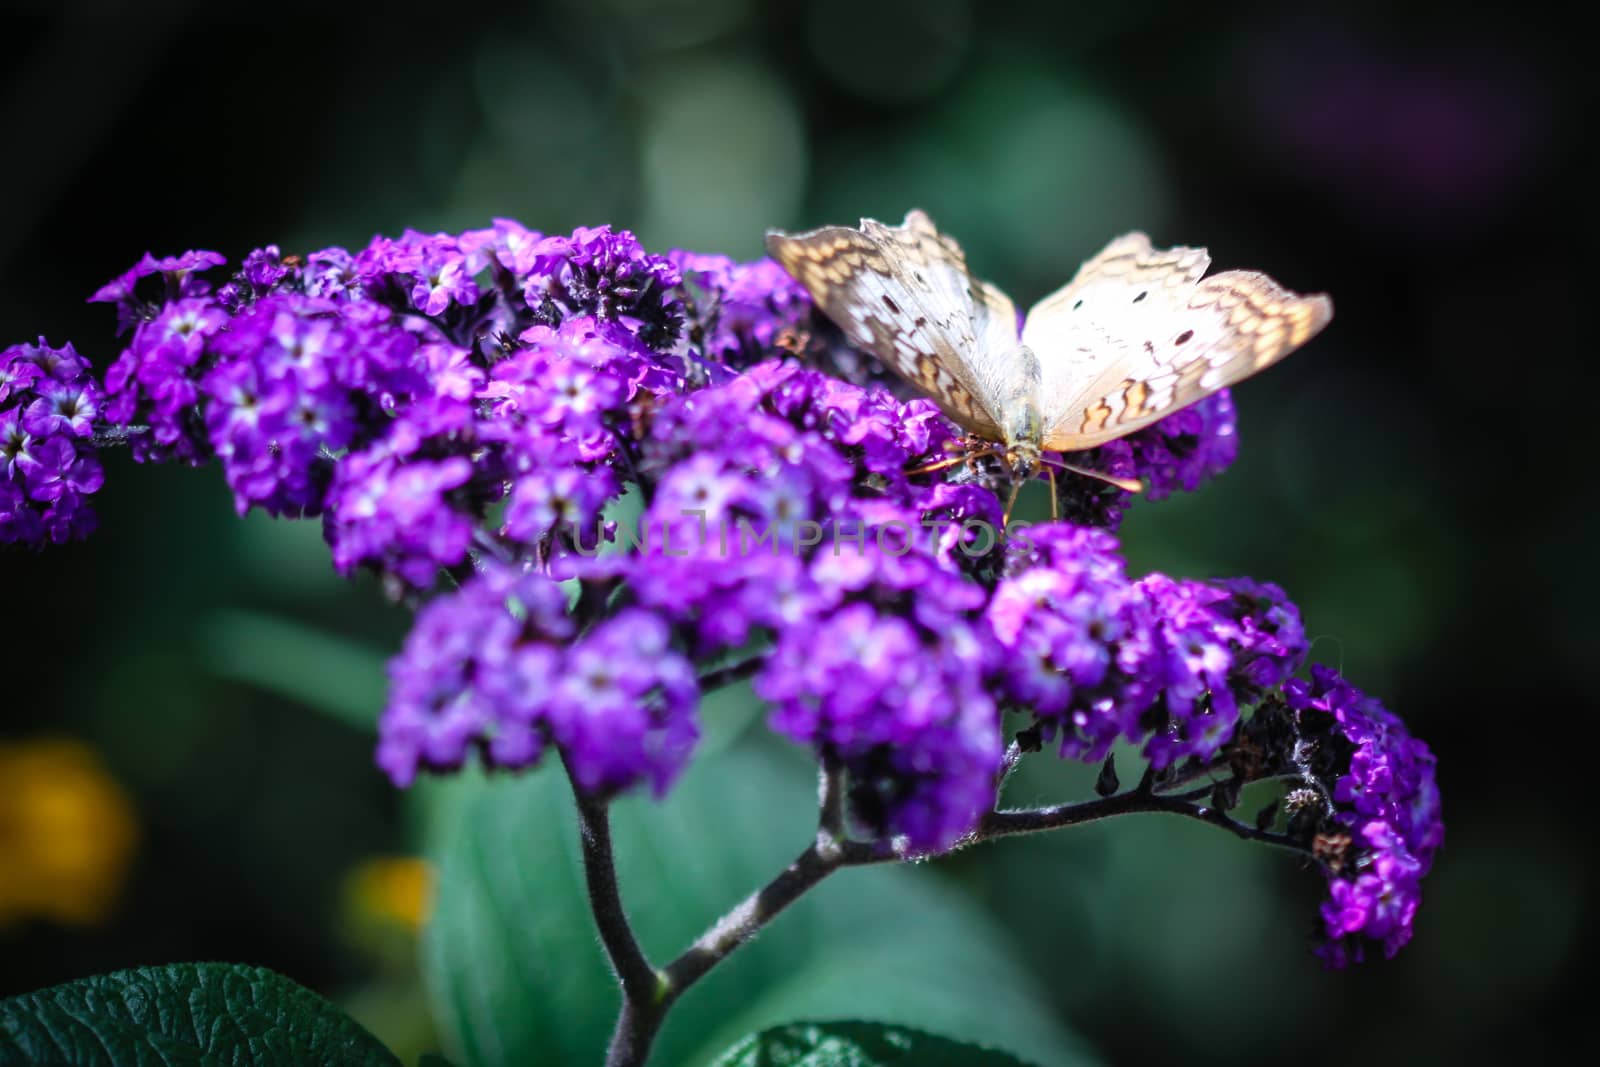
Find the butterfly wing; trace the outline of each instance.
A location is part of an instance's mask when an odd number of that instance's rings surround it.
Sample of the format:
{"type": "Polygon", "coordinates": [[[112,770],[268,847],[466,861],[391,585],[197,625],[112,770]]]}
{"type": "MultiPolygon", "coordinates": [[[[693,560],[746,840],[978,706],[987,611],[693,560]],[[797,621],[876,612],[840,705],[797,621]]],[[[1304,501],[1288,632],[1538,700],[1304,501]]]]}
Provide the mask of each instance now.
{"type": "Polygon", "coordinates": [[[1135,357],[1134,326],[1155,316],[1169,316],[1180,310],[1210,261],[1205,249],[1190,248],[1154,249],[1145,233],[1135,232],[1116,238],[1083,265],[1065,286],[1039,301],[1028,314],[1022,338],[1041,363],[1041,404],[1047,420],[1059,419],[1109,367],[1126,367],[1135,357]]]}
{"type": "Polygon", "coordinates": [[[1064,451],[1082,450],[1131,433],[1251,375],[1289,354],[1321,330],[1332,317],[1332,302],[1324,295],[1302,296],[1283,288],[1265,274],[1233,270],[1202,279],[1210,259],[1202,248],[1153,249],[1144,234],[1132,234],[1115,241],[1083,267],[1071,283],[1033,308],[1023,338],[1040,358],[1046,449],[1064,451]]]}
{"type": "Polygon", "coordinates": [[[859,228],[827,227],[799,234],[768,233],[767,251],[808,290],[816,304],[856,343],[938,403],[951,420],[988,439],[998,439],[1008,397],[1016,390],[1007,383],[1005,358],[1019,346],[1016,310],[1004,293],[969,274],[960,246],[937,230],[926,214],[913,210],[898,228],[864,218],[859,228]]]}

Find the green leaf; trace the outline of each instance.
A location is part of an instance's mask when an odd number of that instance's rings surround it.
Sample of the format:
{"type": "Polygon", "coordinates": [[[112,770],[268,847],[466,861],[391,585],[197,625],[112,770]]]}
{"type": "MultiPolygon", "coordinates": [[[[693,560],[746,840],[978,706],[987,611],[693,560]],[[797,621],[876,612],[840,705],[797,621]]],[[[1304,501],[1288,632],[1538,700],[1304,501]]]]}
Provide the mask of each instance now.
{"type": "MultiPolygon", "coordinates": [[[[979,1042],[997,1039],[1041,1064],[1057,1067],[1093,1062],[1044,1005],[1039,990],[996,925],[927,867],[843,870],[806,895],[675,1004],[656,1046],[653,1064],[706,1065],[743,1035],[798,1018],[873,1017],[979,1042]]],[[[614,1020],[618,996],[589,915],[570,793],[558,766],[531,775],[487,781],[480,777],[451,782],[425,820],[440,873],[435,916],[424,938],[424,968],[439,1023],[454,1056],[468,1064],[599,1062],[614,1020]]],[[[793,749],[773,751],[760,734],[697,761],[664,802],[629,796],[613,805],[613,827],[622,891],[636,934],[658,966],[683,949],[720,914],[778,873],[815,833],[815,787],[810,761],[793,749]]]]}
{"type": "Polygon", "coordinates": [[[1027,1067],[1024,1063],[1007,1053],[953,1041],[912,1028],[878,1022],[788,1023],[745,1038],[717,1059],[712,1067],[910,1067],[1027,1067]]]}
{"type": "Polygon", "coordinates": [[[150,967],[92,977],[0,1001],[0,1067],[29,1064],[86,1065],[230,1065],[261,1064],[398,1065],[398,1060],[373,1036],[326,999],[266,969],[213,963],[150,967]]]}
{"type": "Polygon", "coordinates": [[[201,630],[202,654],[210,669],[220,677],[245,682],[303,704],[365,732],[373,732],[386,698],[385,657],[372,646],[324,632],[298,622],[247,611],[219,611],[210,616],[201,630]]]}

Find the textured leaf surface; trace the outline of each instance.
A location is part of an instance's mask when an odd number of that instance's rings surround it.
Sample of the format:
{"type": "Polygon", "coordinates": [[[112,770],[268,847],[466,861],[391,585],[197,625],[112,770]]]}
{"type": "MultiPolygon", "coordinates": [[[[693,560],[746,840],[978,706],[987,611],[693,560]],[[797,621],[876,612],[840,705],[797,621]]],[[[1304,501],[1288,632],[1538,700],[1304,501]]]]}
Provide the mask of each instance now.
{"type": "Polygon", "coordinates": [[[377,1039],[327,1000],[284,977],[264,969],[214,963],[151,967],[92,977],[0,1001],[0,1065],[7,1067],[36,1064],[133,1067],[179,1065],[323,1064],[395,1067],[399,1062],[377,1039]]]}
{"type": "Polygon", "coordinates": [[[907,1027],[878,1023],[852,1022],[796,1023],[775,1027],[744,1039],[715,1061],[715,1067],[913,1067],[1027,1067],[1023,1062],[1006,1053],[957,1042],[907,1027]]]}

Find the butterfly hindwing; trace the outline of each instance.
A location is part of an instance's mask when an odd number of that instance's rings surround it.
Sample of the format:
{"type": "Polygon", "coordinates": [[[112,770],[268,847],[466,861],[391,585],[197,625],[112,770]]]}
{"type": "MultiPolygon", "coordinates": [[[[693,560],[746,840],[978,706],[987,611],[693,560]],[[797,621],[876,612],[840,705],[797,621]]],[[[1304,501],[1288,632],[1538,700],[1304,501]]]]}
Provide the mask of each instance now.
{"type": "Polygon", "coordinates": [[[815,303],[857,344],[937,402],[951,419],[980,436],[997,439],[1007,389],[1001,359],[1018,346],[1016,312],[1004,294],[970,275],[958,244],[938,232],[925,214],[913,210],[901,227],[891,227],[872,220],[862,220],[861,228],[829,227],[794,235],[769,233],[767,251],[809,291],[815,303]]]}

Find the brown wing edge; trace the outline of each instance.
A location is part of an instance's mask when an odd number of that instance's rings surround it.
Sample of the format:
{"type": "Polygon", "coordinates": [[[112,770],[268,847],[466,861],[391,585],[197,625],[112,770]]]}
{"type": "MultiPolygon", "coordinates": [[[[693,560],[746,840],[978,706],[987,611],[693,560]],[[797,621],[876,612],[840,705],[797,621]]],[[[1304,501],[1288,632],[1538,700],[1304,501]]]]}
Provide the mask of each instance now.
{"type": "Polygon", "coordinates": [[[1287,318],[1283,329],[1238,331],[1257,335],[1251,349],[1223,366],[1222,379],[1213,387],[1196,389],[1199,378],[1213,367],[1201,359],[1180,369],[1174,395],[1193,394],[1162,409],[1143,412],[1108,426],[1120,411],[1140,407],[1153,396],[1144,382],[1123,381],[1086,408],[1077,431],[1046,438],[1045,447],[1051,451],[1082,451],[1136,432],[1242,381],[1291,355],[1323,330],[1333,318],[1333,301],[1327,293],[1298,294],[1262,272],[1232,270],[1201,278],[1188,306],[1201,309],[1216,303],[1225,309],[1247,303],[1257,314],[1256,321],[1287,318]],[[1284,331],[1290,332],[1286,343],[1279,344],[1284,331]]]}

